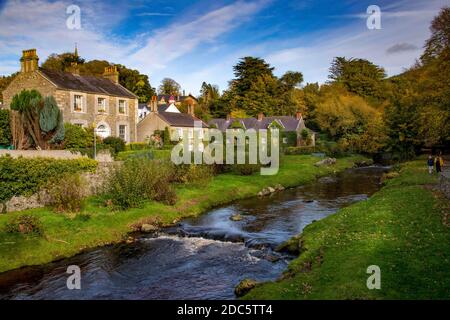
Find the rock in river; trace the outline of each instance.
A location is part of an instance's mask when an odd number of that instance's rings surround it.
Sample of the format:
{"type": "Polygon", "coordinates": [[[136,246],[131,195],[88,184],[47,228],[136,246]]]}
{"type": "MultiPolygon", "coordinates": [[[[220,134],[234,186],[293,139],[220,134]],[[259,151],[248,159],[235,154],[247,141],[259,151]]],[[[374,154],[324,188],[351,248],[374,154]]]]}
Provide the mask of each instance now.
{"type": "Polygon", "coordinates": [[[246,294],[258,284],[257,281],[250,279],[244,279],[237,285],[235,289],[235,293],[237,297],[241,297],[245,295],[246,294]]]}

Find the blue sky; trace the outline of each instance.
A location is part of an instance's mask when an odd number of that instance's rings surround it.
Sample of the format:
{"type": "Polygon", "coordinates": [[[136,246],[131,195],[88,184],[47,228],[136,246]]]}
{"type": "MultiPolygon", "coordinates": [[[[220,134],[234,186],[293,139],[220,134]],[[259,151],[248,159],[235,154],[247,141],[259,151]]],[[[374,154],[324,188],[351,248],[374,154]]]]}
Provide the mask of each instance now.
{"type": "Polygon", "coordinates": [[[429,35],[429,23],[442,6],[450,5],[450,0],[373,0],[369,1],[363,0],[255,0],[251,1],[221,0],[134,1],[38,0],[0,0],[0,74],[6,75],[18,70],[21,49],[37,48],[41,63],[50,54],[71,51],[77,41],[80,55],[87,59],[103,59],[137,69],[142,73],[149,75],[152,86],[157,87],[163,77],[170,77],[178,81],[186,92],[197,94],[203,80],[218,85],[221,90],[226,89],[228,81],[233,78],[232,67],[240,57],[250,55],[264,58],[276,68],[275,72],[278,76],[289,70],[300,71],[304,74],[305,82],[326,82],[330,64],[334,56],[366,58],[384,67],[390,75],[397,74],[414,63],[421,53],[424,41],[429,35]],[[81,30],[72,30],[66,27],[67,7],[74,4],[81,8],[81,30]],[[369,5],[379,5],[381,13],[381,30],[369,30],[366,25],[367,15],[366,11],[369,5]]]}

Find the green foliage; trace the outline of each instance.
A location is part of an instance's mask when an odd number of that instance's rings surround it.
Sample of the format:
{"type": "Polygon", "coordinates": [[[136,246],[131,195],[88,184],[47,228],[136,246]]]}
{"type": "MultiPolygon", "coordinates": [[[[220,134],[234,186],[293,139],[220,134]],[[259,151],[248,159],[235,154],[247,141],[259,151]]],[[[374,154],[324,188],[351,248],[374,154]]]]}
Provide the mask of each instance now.
{"type": "Polygon", "coordinates": [[[64,147],[67,149],[76,149],[89,148],[93,147],[93,138],[85,128],[69,123],[64,123],[65,130],[64,147]]]}
{"type": "Polygon", "coordinates": [[[181,87],[176,81],[170,78],[164,78],[161,82],[161,83],[158,89],[158,94],[163,95],[171,95],[176,96],[180,95],[181,87]]]}
{"type": "Polygon", "coordinates": [[[245,163],[247,164],[236,164],[231,166],[234,173],[244,176],[248,176],[258,172],[260,172],[261,165],[259,164],[251,164],[245,163]]]}
{"type": "Polygon", "coordinates": [[[122,139],[118,137],[115,137],[111,136],[104,139],[103,140],[103,144],[110,147],[115,156],[117,154],[120,152],[125,151],[125,141],[122,139]]]}
{"type": "Polygon", "coordinates": [[[28,113],[34,112],[38,112],[39,103],[41,102],[42,98],[41,94],[36,90],[22,90],[20,93],[13,96],[10,108],[23,114],[28,113]]]}
{"type": "Polygon", "coordinates": [[[9,233],[20,234],[28,234],[43,235],[44,231],[40,220],[38,216],[26,214],[21,214],[15,216],[8,221],[5,226],[5,232],[9,233]]]}
{"type": "Polygon", "coordinates": [[[84,158],[69,160],[60,160],[48,158],[24,158],[20,157],[15,159],[8,155],[0,157],[0,202],[4,202],[15,196],[23,195],[28,196],[38,191],[48,183],[52,179],[57,179],[65,174],[89,171],[92,172],[96,170],[97,162],[91,159],[84,158]]]}
{"type": "Polygon", "coordinates": [[[14,73],[9,76],[0,76],[0,102],[3,102],[3,92],[15,78],[19,73],[17,72],[15,73],[14,73]]]}
{"type": "Polygon", "coordinates": [[[172,165],[168,162],[162,161],[156,161],[145,159],[130,159],[121,166],[115,169],[110,176],[106,185],[105,197],[111,200],[114,205],[120,208],[125,209],[142,206],[146,200],[154,200],[173,205],[176,201],[176,194],[170,183],[173,171],[172,165]]]}
{"type": "Polygon", "coordinates": [[[137,142],[133,143],[130,143],[126,145],[125,150],[126,151],[146,150],[151,148],[151,147],[148,143],[137,142]]]}
{"type": "Polygon", "coordinates": [[[298,147],[287,147],[284,152],[285,152],[286,155],[297,155],[310,154],[314,152],[316,152],[316,148],[312,146],[300,146],[298,147]]]}
{"type": "Polygon", "coordinates": [[[76,64],[81,65],[86,61],[77,55],[73,53],[69,52],[65,52],[67,53],[57,54],[53,53],[44,61],[41,67],[45,69],[61,71],[65,71],[71,67],[73,63],[78,63],[76,64]]]}
{"type": "Polygon", "coordinates": [[[168,146],[172,144],[172,141],[171,140],[169,128],[166,126],[163,133],[163,144],[164,146],[168,146]]]}
{"type": "Polygon", "coordinates": [[[306,141],[310,135],[309,131],[307,129],[303,129],[300,134],[302,138],[302,139],[306,141]]]}
{"type": "Polygon", "coordinates": [[[205,183],[211,179],[214,174],[214,167],[209,165],[182,164],[178,165],[173,165],[173,174],[171,178],[171,182],[182,183],[187,183],[196,184],[205,183]]]}
{"type": "Polygon", "coordinates": [[[50,203],[56,212],[78,212],[82,209],[84,201],[87,184],[84,178],[78,173],[74,173],[70,174],[64,174],[57,179],[53,179],[46,187],[50,198],[50,203]]]}
{"type": "Polygon", "coordinates": [[[10,111],[8,110],[0,109],[0,145],[9,146],[12,142],[12,137],[10,125],[10,111]]]}

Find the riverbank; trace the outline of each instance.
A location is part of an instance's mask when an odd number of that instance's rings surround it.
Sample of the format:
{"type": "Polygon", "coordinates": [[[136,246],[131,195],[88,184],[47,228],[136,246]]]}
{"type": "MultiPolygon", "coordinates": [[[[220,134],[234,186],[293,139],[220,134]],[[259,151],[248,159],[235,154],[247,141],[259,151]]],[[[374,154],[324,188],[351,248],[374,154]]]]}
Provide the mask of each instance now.
{"type": "Polygon", "coordinates": [[[303,155],[304,156],[285,156],[278,174],[274,176],[262,176],[258,174],[250,176],[241,176],[230,174],[222,174],[203,184],[177,186],[178,201],[173,207],[154,202],[148,202],[141,208],[124,211],[112,211],[108,208],[97,198],[89,198],[85,207],[79,215],[59,214],[48,208],[34,209],[0,216],[0,230],[3,230],[6,223],[12,216],[25,213],[39,216],[43,227],[44,237],[15,235],[0,232],[0,272],[18,268],[22,266],[43,264],[56,260],[72,256],[85,250],[126,240],[129,232],[133,230],[133,226],[148,222],[157,222],[162,226],[170,225],[184,218],[198,215],[213,207],[225,204],[235,200],[246,198],[254,196],[264,188],[280,184],[286,187],[292,187],[304,184],[312,181],[318,177],[338,172],[353,166],[355,161],[362,159],[358,156],[339,159],[335,165],[317,167],[313,164],[321,159],[315,157],[303,155]]]}
{"type": "Polygon", "coordinates": [[[248,299],[449,299],[450,277],[450,209],[448,200],[434,190],[437,182],[437,177],[428,175],[423,161],[415,161],[403,165],[399,176],[387,181],[385,187],[366,201],[360,202],[343,209],[337,213],[306,227],[301,235],[290,241],[291,247],[300,245],[300,256],[291,263],[282,280],[259,285],[244,297],[248,299]],[[366,283],[370,274],[366,274],[367,266],[378,265],[381,271],[381,290],[368,290],[366,283]]]}

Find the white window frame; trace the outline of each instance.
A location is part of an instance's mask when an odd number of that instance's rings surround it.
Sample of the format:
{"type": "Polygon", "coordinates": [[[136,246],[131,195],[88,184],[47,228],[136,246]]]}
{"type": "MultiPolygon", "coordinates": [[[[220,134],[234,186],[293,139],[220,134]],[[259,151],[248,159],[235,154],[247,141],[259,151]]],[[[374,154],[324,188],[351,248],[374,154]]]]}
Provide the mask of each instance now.
{"type": "Polygon", "coordinates": [[[127,116],[128,114],[128,100],[124,98],[117,98],[116,103],[116,107],[117,105],[116,111],[118,115],[123,115],[127,116]],[[125,112],[123,113],[120,112],[120,101],[124,101],[125,102],[124,105],[125,112]]]}
{"type": "Polygon", "coordinates": [[[95,98],[95,109],[97,114],[108,114],[109,112],[109,98],[108,96],[96,95],[95,98]],[[104,99],[105,103],[105,110],[104,112],[100,112],[98,102],[99,99],[104,99]]]}
{"type": "Polygon", "coordinates": [[[70,97],[70,107],[71,113],[79,114],[82,113],[87,113],[87,94],[79,92],[71,92],[70,97]],[[81,111],[76,111],[74,108],[75,100],[75,96],[81,96],[81,111]]]}

